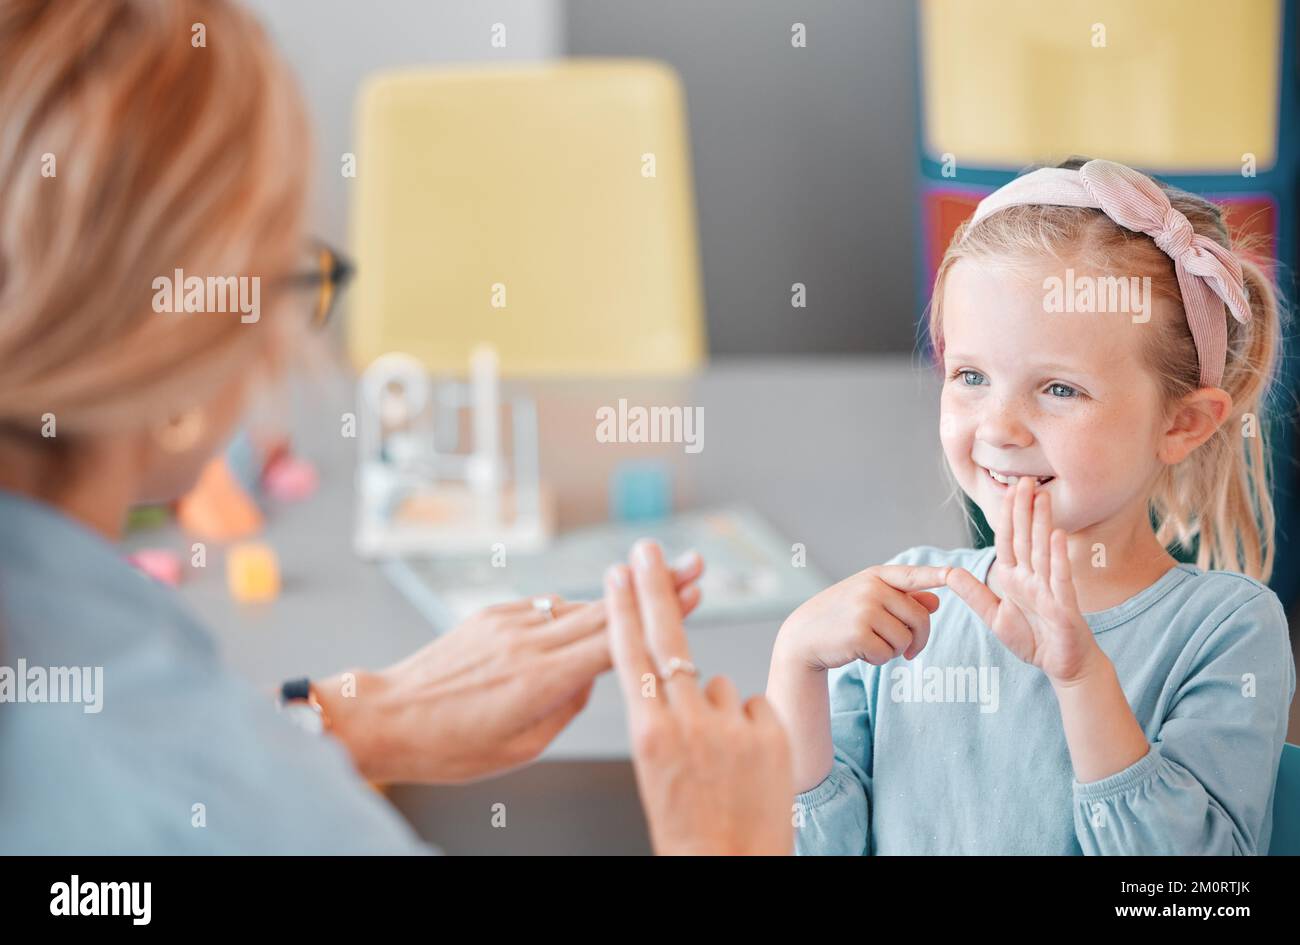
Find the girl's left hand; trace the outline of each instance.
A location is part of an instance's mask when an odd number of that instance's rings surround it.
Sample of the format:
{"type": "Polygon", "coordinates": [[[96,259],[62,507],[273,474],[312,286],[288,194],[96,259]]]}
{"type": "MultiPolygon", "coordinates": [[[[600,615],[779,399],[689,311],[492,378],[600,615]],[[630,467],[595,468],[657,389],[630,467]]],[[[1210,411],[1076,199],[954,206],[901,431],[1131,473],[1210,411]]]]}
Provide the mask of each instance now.
{"type": "Polygon", "coordinates": [[[1001,598],[964,568],[952,568],[946,584],[963,599],[1016,657],[1042,670],[1054,684],[1069,684],[1083,677],[1103,654],[1079,608],[1072,578],[1065,531],[1052,528],[1049,494],[1036,491],[1033,477],[1021,477],[1003,498],[996,535],[996,559],[989,574],[1003,591],[1001,598]]]}

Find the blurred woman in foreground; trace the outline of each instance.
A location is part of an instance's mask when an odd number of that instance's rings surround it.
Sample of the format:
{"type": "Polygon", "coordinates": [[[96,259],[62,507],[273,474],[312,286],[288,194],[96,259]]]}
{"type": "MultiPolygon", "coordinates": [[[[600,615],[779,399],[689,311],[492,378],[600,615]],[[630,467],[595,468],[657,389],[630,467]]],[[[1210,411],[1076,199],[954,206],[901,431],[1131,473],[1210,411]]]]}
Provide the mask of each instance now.
{"type": "Polygon", "coordinates": [[[611,571],[608,600],[583,605],[557,601],[550,616],[527,601],[490,608],[396,666],[377,672],[354,670],[355,696],[340,676],[314,682],[308,693],[331,737],[307,737],[278,716],[271,702],[220,665],[210,635],[171,592],[139,577],[114,547],[131,504],[171,499],[186,490],[235,429],[256,376],[283,372],[311,308],[302,288],[329,275],[302,271],[308,130],[296,88],[254,20],[227,0],[0,0],[0,663],[8,667],[103,667],[102,712],[77,703],[6,704],[0,715],[0,849],[6,852],[419,852],[425,850],[403,820],[364,781],[453,782],[485,776],[532,760],[583,706],[596,676],[612,665],[605,613],[613,606],[638,755],[636,771],[659,852],[789,852],[791,780],[784,736],[762,698],[742,706],[725,680],[697,688],[680,620],[698,601],[699,559],[671,573],[653,544],[638,546],[634,568],[611,571]],[[253,320],[228,312],[178,314],[156,310],[155,281],[175,273],[258,281],[261,310],[253,320]],[[667,676],[658,699],[643,699],[645,672],[667,676]],[[190,41],[201,22],[207,45],[190,41]]]}

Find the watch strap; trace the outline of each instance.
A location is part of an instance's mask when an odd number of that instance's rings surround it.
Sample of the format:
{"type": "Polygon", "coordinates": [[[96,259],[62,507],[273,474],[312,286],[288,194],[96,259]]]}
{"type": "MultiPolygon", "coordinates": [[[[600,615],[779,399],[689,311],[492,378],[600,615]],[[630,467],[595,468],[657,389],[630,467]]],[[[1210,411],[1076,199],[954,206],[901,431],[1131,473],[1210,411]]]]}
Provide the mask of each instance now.
{"type": "Polygon", "coordinates": [[[311,701],[311,683],[308,677],[289,679],[282,683],[280,694],[281,702],[304,701],[311,701]]]}

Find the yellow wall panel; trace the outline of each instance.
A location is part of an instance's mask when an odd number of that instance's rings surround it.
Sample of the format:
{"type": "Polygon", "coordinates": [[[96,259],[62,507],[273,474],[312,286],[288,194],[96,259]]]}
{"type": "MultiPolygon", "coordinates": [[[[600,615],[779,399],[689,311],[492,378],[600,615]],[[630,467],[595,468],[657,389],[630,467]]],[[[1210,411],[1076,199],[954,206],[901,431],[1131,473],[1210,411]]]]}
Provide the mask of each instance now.
{"type": "Polygon", "coordinates": [[[921,0],[921,40],[926,152],[932,156],[952,152],[959,165],[1019,168],[1033,162],[1056,161],[1072,154],[1101,157],[1165,172],[1239,173],[1243,153],[1253,153],[1261,171],[1276,161],[1282,6],[1280,0],[1049,0],[921,0]],[[1098,23],[1104,30],[1105,47],[1094,46],[1098,23]]]}

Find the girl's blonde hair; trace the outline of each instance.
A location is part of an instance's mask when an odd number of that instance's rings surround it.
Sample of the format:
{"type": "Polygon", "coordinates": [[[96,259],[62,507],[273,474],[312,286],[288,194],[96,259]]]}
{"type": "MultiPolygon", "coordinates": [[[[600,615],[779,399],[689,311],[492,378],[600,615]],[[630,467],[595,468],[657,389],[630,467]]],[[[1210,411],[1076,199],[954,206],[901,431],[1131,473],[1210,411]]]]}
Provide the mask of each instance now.
{"type": "Polygon", "coordinates": [[[145,428],[204,401],[254,363],[279,362],[289,320],[270,317],[276,281],[291,271],[299,256],[306,183],[307,123],[298,90],[255,20],[235,3],[219,0],[0,0],[0,430],[38,443],[46,415],[53,415],[57,440],[145,428]],[[245,323],[239,313],[161,314],[154,310],[155,280],[179,269],[187,276],[259,278],[263,303],[260,320],[245,323]]]}
{"type": "MultiPolygon", "coordinates": [[[[1149,501],[1158,537],[1167,547],[1174,542],[1188,549],[1197,540],[1197,566],[1235,570],[1264,581],[1271,575],[1274,558],[1274,519],[1264,409],[1280,343],[1282,308],[1271,278],[1233,242],[1219,207],[1203,198],[1156,181],[1175,208],[1186,216],[1196,231],[1235,251],[1241,263],[1252,317],[1246,325],[1227,317],[1228,349],[1222,387],[1233,399],[1232,411],[1212,437],[1179,464],[1165,468],[1149,501]]],[[[945,279],[953,264],[964,258],[1022,263],[1034,259],[1066,260],[1104,272],[1118,270],[1129,276],[1151,276],[1152,292],[1177,302],[1181,317],[1153,320],[1143,352],[1162,388],[1166,414],[1180,398],[1199,387],[1199,366],[1195,345],[1184,316],[1173,262],[1148,236],[1122,228],[1100,210],[1046,205],[1015,205],[991,214],[972,227],[968,221],[958,226],[937,271],[929,313],[930,345],[941,361],[944,349],[942,299],[945,279]]],[[[1074,157],[1058,166],[1078,169],[1086,160],[1074,157]]]]}

